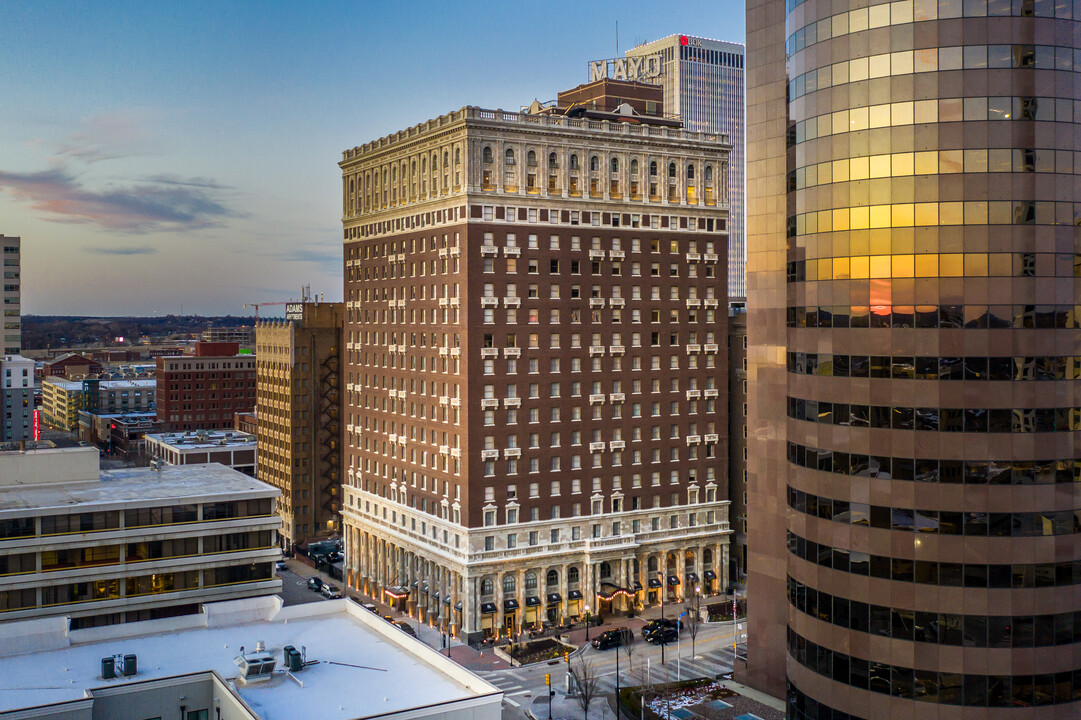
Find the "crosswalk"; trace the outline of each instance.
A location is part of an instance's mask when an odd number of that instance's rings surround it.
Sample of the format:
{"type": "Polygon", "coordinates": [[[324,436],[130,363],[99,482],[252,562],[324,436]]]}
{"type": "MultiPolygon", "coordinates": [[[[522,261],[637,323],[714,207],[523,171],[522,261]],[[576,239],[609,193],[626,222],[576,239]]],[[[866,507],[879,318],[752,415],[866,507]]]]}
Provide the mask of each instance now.
{"type": "Polygon", "coordinates": [[[522,670],[507,670],[496,673],[486,674],[484,678],[505,692],[505,697],[524,694],[531,681],[522,670]]]}
{"type": "MultiPolygon", "coordinates": [[[[673,657],[664,666],[651,662],[649,680],[653,683],[676,681],[678,675],[681,680],[704,677],[713,678],[720,674],[731,672],[733,665],[733,652],[731,646],[700,653],[696,658],[682,657],[678,664],[673,657]]],[[[622,686],[641,683],[643,678],[636,661],[635,671],[628,673],[626,667],[622,668],[620,681],[622,686]]],[[[615,691],[615,672],[609,672],[600,676],[598,685],[601,693],[610,693],[615,691]]]]}

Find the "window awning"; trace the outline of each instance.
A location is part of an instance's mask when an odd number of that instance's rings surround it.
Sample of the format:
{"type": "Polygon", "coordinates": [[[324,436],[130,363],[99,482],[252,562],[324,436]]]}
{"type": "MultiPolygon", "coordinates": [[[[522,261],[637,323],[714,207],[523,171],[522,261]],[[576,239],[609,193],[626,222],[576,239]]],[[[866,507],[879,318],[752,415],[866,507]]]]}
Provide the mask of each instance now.
{"type": "Polygon", "coordinates": [[[633,585],[633,588],[635,592],[639,591],[643,589],[643,586],[640,581],[635,581],[633,585]]]}
{"type": "Polygon", "coordinates": [[[462,601],[457,601],[459,602],[455,603],[454,609],[459,612],[461,612],[463,608],[463,604],[462,601]]]}
{"type": "Polygon", "coordinates": [[[698,583],[699,579],[697,574],[693,572],[686,572],[686,578],[689,583],[698,583]]]}
{"type": "Polygon", "coordinates": [[[540,598],[533,596],[528,596],[525,601],[527,607],[537,607],[542,604],[540,598]]]}
{"type": "Polygon", "coordinates": [[[414,588],[418,588],[419,584],[419,580],[415,580],[411,583],[411,587],[414,588]]]}
{"type": "Polygon", "coordinates": [[[504,602],[504,611],[513,611],[519,609],[519,602],[515,599],[505,599],[504,602]]]}
{"type": "Polygon", "coordinates": [[[547,602],[550,604],[557,604],[562,602],[562,596],[558,593],[547,593],[547,602]]]}
{"type": "Polygon", "coordinates": [[[672,575],[668,575],[667,581],[669,586],[676,586],[680,585],[680,581],[678,576],[672,575]]]}
{"type": "Polygon", "coordinates": [[[655,578],[650,578],[648,581],[648,586],[652,589],[660,588],[662,584],[660,580],[655,578]]]}
{"type": "Polygon", "coordinates": [[[715,572],[711,570],[707,570],[704,572],[704,576],[707,581],[715,580],[717,576],[715,572]]]}
{"type": "Polygon", "coordinates": [[[496,612],[498,607],[493,603],[483,603],[481,606],[481,610],[482,614],[491,614],[496,612]]]}
{"type": "Polygon", "coordinates": [[[420,592],[427,594],[429,593],[429,589],[428,584],[426,581],[420,588],[420,592]]]}
{"type": "Polygon", "coordinates": [[[434,598],[437,602],[439,600],[441,596],[441,592],[437,590],[434,594],[434,598]]]}
{"type": "Polygon", "coordinates": [[[395,599],[403,599],[409,595],[410,589],[404,586],[387,586],[384,590],[387,595],[395,599]]]}
{"type": "Polygon", "coordinates": [[[578,600],[582,599],[582,595],[581,591],[577,590],[570,590],[568,594],[568,600],[578,600]]]}
{"type": "MultiPolygon", "coordinates": [[[[447,596],[442,599],[443,604],[449,606],[451,605],[451,598],[449,594],[447,596]]],[[[459,605],[460,607],[460,602],[459,605]]]]}

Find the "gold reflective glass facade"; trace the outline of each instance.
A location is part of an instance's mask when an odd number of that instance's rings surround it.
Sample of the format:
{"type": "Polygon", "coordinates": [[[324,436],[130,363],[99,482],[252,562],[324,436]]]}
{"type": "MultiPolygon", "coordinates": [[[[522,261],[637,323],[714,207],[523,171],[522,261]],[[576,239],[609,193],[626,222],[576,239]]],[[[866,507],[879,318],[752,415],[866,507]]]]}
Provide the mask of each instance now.
{"type": "Polygon", "coordinates": [[[776,624],[782,626],[784,684],[789,718],[843,720],[916,718],[1079,718],[1081,709],[1081,387],[1070,367],[1081,346],[1081,2],[1070,0],[905,0],[872,4],[790,0],[786,3],[748,2],[748,248],[748,252],[749,364],[749,639],[747,681],[759,670],[776,692],[776,624]]]}

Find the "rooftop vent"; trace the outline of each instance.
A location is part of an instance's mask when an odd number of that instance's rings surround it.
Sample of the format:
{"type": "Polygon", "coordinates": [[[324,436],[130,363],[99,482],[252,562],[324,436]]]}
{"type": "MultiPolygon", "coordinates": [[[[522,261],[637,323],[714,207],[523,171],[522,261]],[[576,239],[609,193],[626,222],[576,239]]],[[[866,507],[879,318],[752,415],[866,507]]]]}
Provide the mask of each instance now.
{"type": "Polygon", "coordinates": [[[254,651],[246,653],[242,645],[239,655],[233,660],[240,670],[239,681],[245,684],[264,681],[270,679],[276,667],[276,659],[274,654],[267,652],[263,641],[259,641],[254,651]]]}

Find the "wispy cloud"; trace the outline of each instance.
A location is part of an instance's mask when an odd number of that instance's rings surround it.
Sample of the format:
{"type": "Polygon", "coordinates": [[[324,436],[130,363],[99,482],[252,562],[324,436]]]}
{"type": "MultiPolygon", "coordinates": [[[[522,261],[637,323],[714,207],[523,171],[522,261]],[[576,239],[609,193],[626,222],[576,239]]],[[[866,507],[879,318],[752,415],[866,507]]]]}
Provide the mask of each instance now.
{"type": "Polygon", "coordinates": [[[191,230],[221,226],[224,220],[240,215],[217,197],[225,188],[205,179],[151,178],[135,182],[127,186],[97,190],[88,188],[76,177],[61,166],[40,172],[19,173],[0,170],[0,190],[6,190],[55,222],[94,224],[106,229],[135,233],[177,230],[191,230]]]}
{"type": "Polygon", "coordinates": [[[156,254],[158,249],[148,246],[143,246],[139,247],[89,247],[85,248],[86,252],[94,254],[116,256],[131,256],[156,254]]]}
{"type": "Polygon", "coordinates": [[[148,111],[132,108],[124,108],[111,113],[83,119],[80,123],[80,129],[73,133],[60,144],[57,150],[57,158],[62,160],[70,158],[91,164],[101,161],[146,154],[153,151],[154,144],[146,117],[148,111]]]}
{"type": "Polygon", "coordinates": [[[334,271],[340,271],[343,260],[343,252],[340,245],[335,248],[311,244],[313,245],[300,245],[275,254],[274,258],[291,263],[311,263],[326,269],[334,271]]]}

